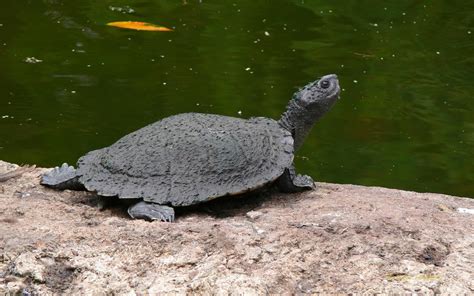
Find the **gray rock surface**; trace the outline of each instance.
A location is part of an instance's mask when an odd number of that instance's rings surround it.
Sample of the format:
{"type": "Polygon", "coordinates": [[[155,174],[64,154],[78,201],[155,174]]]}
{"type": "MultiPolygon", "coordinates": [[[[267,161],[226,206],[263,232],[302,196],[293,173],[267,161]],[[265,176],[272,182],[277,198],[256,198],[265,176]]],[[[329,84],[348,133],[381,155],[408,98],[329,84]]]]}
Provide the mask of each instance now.
{"type": "MultiPolygon", "coordinates": [[[[278,194],[219,200],[178,213],[176,223],[156,223],[129,219],[124,207],[118,206],[99,211],[94,207],[98,199],[92,193],[50,190],[39,185],[39,177],[46,169],[36,169],[16,178],[0,183],[0,294],[9,293],[97,295],[109,294],[124,295],[151,295],[168,292],[178,293],[253,295],[287,293],[369,293],[474,294],[474,215],[465,209],[474,209],[474,200],[438,194],[418,193],[374,187],[318,183],[318,190],[296,194],[278,194]]],[[[0,174],[12,170],[17,166],[0,161],[0,174]]]]}

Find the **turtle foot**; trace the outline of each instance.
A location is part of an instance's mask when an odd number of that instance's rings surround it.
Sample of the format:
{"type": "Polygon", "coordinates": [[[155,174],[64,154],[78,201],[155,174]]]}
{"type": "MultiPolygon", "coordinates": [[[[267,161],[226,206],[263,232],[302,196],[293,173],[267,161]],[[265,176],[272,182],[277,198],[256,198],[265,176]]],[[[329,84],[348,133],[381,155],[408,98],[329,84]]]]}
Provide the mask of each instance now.
{"type": "Polygon", "coordinates": [[[128,208],[128,214],[134,219],[143,219],[148,221],[152,221],[159,220],[165,222],[174,222],[174,209],[171,207],[142,201],[133,205],[128,208]]]}
{"type": "Polygon", "coordinates": [[[40,183],[46,186],[61,190],[67,189],[76,190],[83,190],[83,184],[79,183],[75,168],[73,166],[69,166],[67,163],[63,163],[60,167],[56,167],[50,171],[45,173],[42,177],[40,183]]]}
{"type": "Polygon", "coordinates": [[[307,175],[298,175],[294,178],[293,182],[296,187],[303,189],[308,189],[308,190],[316,188],[314,180],[309,176],[307,175]]]}
{"type": "Polygon", "coordinates": [[[296,175],[293,167],[289,167],[291,168],[286,169],[284,173],[277,182],[278,187],[282,192],[289,193],[293,193],[298,192],[315,189],[316,188],[315,184],[313,180],[310,176],[304,175],[296,175]]]}

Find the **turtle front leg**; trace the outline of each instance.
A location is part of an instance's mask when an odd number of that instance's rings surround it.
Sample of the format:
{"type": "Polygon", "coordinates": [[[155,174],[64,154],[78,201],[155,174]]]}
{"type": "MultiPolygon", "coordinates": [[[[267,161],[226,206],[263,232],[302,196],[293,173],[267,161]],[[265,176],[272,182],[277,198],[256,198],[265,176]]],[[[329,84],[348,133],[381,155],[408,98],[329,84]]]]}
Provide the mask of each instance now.
{"type": "Polygon", "coordinates": [[[62,190],[68,189],[73,190],[85,190],[84,186],[79,182],[79,178],[77,177],[75,168],[73,166],[69,166],[67,163],[63,163],[60,167],[56,167],[50,171],[46,172],[42,177],[40,183],[41,184],[55,189],[62,190]]]}
{"type": "Polygon", "coordinates": [[[173,222],[175,214],[172,207],[141,201],[131,206],[128,209],[128,214],[134,219],[143,219],[148,221],[152,221],[159,220],[165,222],[173,222]]]}
{"type": "Polygon", "coordinates": [[[304,175],[297,175],[293,166],[286,169],[282,176],[281,175],[277,181],[277,185],[281,192],[290,193],[298,192],[315,189],[315,184],[313,180],[310,176],[304,175]]]}

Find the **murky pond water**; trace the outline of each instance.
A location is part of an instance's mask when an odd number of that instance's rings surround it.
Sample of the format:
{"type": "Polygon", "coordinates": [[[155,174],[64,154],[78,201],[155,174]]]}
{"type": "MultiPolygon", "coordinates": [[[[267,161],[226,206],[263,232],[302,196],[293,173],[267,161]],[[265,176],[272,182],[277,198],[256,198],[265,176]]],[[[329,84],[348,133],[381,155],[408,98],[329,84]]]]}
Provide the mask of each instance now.
{"type": "Polygon", "coordinates": [[[386,186],[404,189],[474,196],[474,1],[391,1],[295,1],[139,0],[118,1],[5,0],[0,11],[0,160],[51,166],[67,161],[72,163],[85,152],[108,145],[127,133],[166,116],[183,112],[209,112],[240,117],[263,116],[278,118],[292,94],[299,87],[323,74],[337,73],[343,88],[342,98],[314,129],[296,159],[298,169],[320,181],[386,186]],[[174,32],[141,32],[108,27],[105,23],[126,20],[145,21],[173,28],[174,32]]]}

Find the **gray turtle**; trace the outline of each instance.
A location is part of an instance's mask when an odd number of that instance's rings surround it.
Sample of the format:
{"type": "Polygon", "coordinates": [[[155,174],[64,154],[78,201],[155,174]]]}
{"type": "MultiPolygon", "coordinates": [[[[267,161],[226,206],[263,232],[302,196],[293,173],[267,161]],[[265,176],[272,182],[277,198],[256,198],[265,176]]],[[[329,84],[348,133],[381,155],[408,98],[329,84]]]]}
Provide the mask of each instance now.
{"type": "Polygon", "coordinates": [[[310,176],[296,175],[293,164],[294,152],[300,147],[315,122],[333,106],[339,96],[340,89],[337,76],[332,73],[310,83],[295,93],[279,121],[261,117],[245,119],[210,114],[188,113],[172,116],[149,125],[125,136],[109,147],[89,152],[78,160],[76,169],[65,164],[46,173],[42,177],[41,184],[57,189],[84,189],[95,192],[101,196],[117,196],[123,199],[138,199],[128,209],[129,215],[133,218],[168,221],[174,221],[174,207],[192,205],[224,196],[242,194],[272,183],[276,184],[282,192],[292,192],[311,189],[315,186],[310,176]]]}

